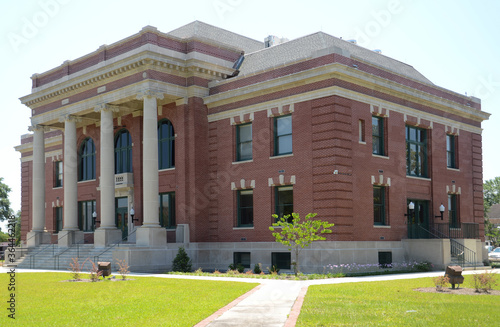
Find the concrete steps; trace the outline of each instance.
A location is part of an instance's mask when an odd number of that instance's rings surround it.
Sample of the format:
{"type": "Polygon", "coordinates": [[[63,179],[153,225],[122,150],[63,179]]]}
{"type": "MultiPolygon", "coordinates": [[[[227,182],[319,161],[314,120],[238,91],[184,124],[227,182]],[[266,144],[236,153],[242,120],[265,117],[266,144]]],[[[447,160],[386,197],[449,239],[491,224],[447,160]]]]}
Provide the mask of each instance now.
{"type": "Polygon", "coordinates": [[[17,268],[24,269],[36,269],[59,270],[71,270],[71,263],[73,263],[73,258],[78,258],[78,262],[84,265],[83,271],[88,271],[91,267],[90,261],[94,261],[99,254],[98,261],[107,261],[112,263],[112,271],[114,268],[115,264],[112,259],[112,249],[102,254],[101,254],[106,248],[94,248],[94,244],[81,244],[83,245],[73,246],[69,248],[59,248],[57,245],[53,246],[41,246],[29,251],[27,255],[16,262],[17,268]]]}

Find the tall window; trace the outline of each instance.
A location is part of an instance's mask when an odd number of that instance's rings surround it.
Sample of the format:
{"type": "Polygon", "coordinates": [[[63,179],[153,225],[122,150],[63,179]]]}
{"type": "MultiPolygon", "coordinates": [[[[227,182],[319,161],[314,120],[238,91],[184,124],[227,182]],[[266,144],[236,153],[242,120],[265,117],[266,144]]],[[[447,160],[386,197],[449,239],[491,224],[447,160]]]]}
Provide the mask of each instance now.
{"type": "Polygon", "coordinates": [[[251,253],[249,252],[234,252],[233,255],[233,262],[235,267],[236,267],[240,264],[245,268],[250,268],[250,263],[251,253]]]}
{"type": "Polygon", "coordinates": [[[54,187],[62,187],[63,185],[63,162],[61,161],[57,161],[55,162],[54,163],[54,187]]]}
{"type": "Polygon", "coordinates": [[[292,153],[292,118],[291,114],[286,116],[276,117],[274,120],[274,155],[283,155],[292,153]]]}
{"type": "Polygon", "coordinates": [[[373,194],[374,216],[374,225],[386,225],[386,188],[382,186],[374,186],[373,189],[373,194]]]}
{"type": "Polygon", "coordinates": [[[289,252],[273,252],[271,253],[272,257],[272,266],[275,266],[279,269],[291,269],[291,253],[289,252]]]}
{"type": "Polygon", "coordinates": [[[454,135],[446,135],[446,139],[447,145],[446,143],[447,159],[447,167],[450,168],[457,168],[456,159],[456,139],[454,135]]]}
{"type": "Polygon", "coordinates": [[[385,155],[384,146],[384,118],[380,117],[373,116],[372,119],[372,153],[378,155],[384,156],[385,155]]]}
{"type": "Polygon", "coordinates": [[[167,228],[171,228],[175,227],[176,223],[175,218],[175,195],[174,191],[169,193],[163,193],[159,195],[159,204],[160,226],[167,228]]]}
{"type": "Polygon", "coordinates": [[[427,132],[426,130],[411,126],[406,126],[406,147],[407,155],[406,153],[407,167],[407,175],[411,176],[422,177],[427,177],[427,132]]]}
{"type": "Polygon", "coordinates": [[[96,178],[95,150],[95,146],[93,140],[90,138],[86,138],[82,143],[80,147],[79,156],[79,181],[92,180],[96,178]]]}
{"type": "Polygon", "coordinates": [[[236,143],[237,147],[236,151],[237,155],[237,161],[252,160],[252,123],[246,124],[236,126],[236,143]]]}
{"type": "Polygon", "coordinates": [[[95,230],[95,227],[92,215],[96,210],[96,202],[95,200],[91,200],[89,201],[82,201],[78,202],[78,206],[79,224],[80,230],[84,231],[85,232],[91,232],[95,230]]]}
{"type": "Polygon", "coordinates": [[[457,206],[458,198],[456,194],[448,194],[448,211],[449,221],[450,227],[455,228],[459,228],[460,226],[460,222],[459,220],[457,206]]]}
{"type": "Polygon", "coordinates": [[[63,207],[56,207],[54,208],[55,224],[55,233],[62,231],[63,227],[63,207]]]}
{"type": "Polygon", "coordinates": [[[173,126],[169,120],[161,120],[158,125],[158,151],[159,169],[164,169],[171,168],[175,167],[175,135],[173,126]]]}
{"type": "MultiPolygon", "coordinates": [[[[275,195],[276,213],[280,218],[287,215],[291,215],[293,212],[293,186],[284,186],[282,187],[275,187],[275,195]]],[[[288,220],[291,221],[292,217],[288,220]]]]}
{"type": "Polygon", "coordinates": [[[253,190],[241,190],[237,192],[237,200],[238,216],[237,227],[249,227],[253,226],[253,190]]]}
{"type": "Polygon", "coordinates": [[[365,141],[365,121],[363,120],[359,120],[358,124],[359,134],[359,141],[360,143],[364,143],[365,141]]]}
{"type": "Polygon", "coordinates": [[[132,143],[130,133],[125,129],[121,129],[117,134],[115,138],[115,174],[125,173],[128,172],[132,172],[132,143]]]}

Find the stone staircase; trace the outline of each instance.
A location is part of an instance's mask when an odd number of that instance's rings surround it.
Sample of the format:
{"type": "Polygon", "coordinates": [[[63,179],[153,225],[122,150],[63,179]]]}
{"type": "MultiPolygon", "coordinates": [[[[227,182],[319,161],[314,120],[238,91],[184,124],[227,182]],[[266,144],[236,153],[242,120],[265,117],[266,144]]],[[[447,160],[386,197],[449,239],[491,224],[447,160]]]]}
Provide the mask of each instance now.
{"type": "Polygon", "coordinates": [[[112,270],[115,270],[115,264],[112,258],[112,249],[102,254],[100,254],[106,250],[105,248],[94,248],[94,244],[81,244],[66,248],[60,248],[56,245],[43,245],[34,249],[30,249],[27,254],[14,263],[20,269],[62,270],[66,271],[71,269],[70,263],[73,263],[73,258],[78,258],[78,261],[81,265],[86,260],[83,271],[87,271],[91,268],[91,264],[88,260],[94,261],[95,257],[99,255],[98,261],[107,261],[112,263],[112,270]]]}

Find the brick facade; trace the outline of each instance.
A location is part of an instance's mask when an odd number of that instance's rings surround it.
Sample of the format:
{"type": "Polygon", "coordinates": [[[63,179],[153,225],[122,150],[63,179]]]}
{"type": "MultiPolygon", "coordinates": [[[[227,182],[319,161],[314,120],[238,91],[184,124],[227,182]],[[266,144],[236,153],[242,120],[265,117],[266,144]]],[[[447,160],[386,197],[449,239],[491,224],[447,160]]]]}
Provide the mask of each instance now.
{"type": "MultiPolygon", "coordinates": [[[[372,53],[363,58],[336,53],[306,58],[262,71],[245,72],[243,62],[242,75],[231,78],[232,64],[244,50],[216,38],[211,40],[193,35],[185,39],[147,27],[138,34],[43,74],[33,75],[33,93],[20,100],[33,110],[33,124],[51,127],[51,132],[45,132],[45,230],[51,234],[55,233],[55,207],[64,206],[63,187],[54,187],[55,161],[77,159],[64,157],[64,128],[58,117],[68,114],[79,117],[77,125],[77,149],[88,136],[95,144],[96,180],[77,182],[78,201],[96,200],[96,212],[100,213],[100,118],[92,109],[102,102],[118,107],[113,120],[114,133],[126,127],[132,138],[133,193],[129,192],[138,221],[133,224],[139,229],[143,222],[143,159],[144,155],[142,101],[135,100],[134,91],[151,87],[166,96],[159,102],[157,120],[168,119],[173,125],[175,136],[175,168],[158,171],[159,193],[175,192],[175,224],[188,225],[191,243],[233,243],[242,248],[245,243],[274,242],[269,229],[276,206],[275,188],[286,185],[293,187],[293,210],[304,216],[310,211],[335,224],[332,234],[327,235],[327,242],[398,242],[408,238],[407,201],[416,200],[427,204],[427,228],[442,222],[438,216],[440,204],[448,205],[448,194],[458,195],[458,216],[461,223],[475,224],[480,234],[476,236],[484,242],[482,190],[481,122],[489,116],[481,110],[479,99],[464,96],[426,82],[408,68],[390,70],[370,61],[372,53]],[[406,126],[418,127],[426,132],[427,170],[424,177],[407,176],[406,126]],[[275,157],[275,118],[291,115],[293,153],[275,157]],[[236,126],[249,123],[252,127],[252,160],[237,162],[236,126]],[[237,195],[239,190],[253,190],[253,226],[237,227],[238,208],[237,195]],[[380,117],[383,124],[383,155],[373,155],[372,132],[372,117],[380,117]],[[374,187],[383,187],[385,192],[384,225],[374,224],[374,187]],[[447,134],[455,135],[457,168],[447,168],[447,134]]],[[[33,228],[31,204],[33,136],[24,136],[18,149],[22,154],[22,238],[33,228]]],[[[167,230],[167,242],[177,242],[175,228],[167,230]]],[[[257,42],[242,40],[253,46],[258,46],[257,42]]],[[[293,48],[293,41],[281,46],[293,48]]],[[[444,222],[449,221],[446,209],[444,222]]],[[[92,242],[91,234],[86,240],[92,242]]]]}

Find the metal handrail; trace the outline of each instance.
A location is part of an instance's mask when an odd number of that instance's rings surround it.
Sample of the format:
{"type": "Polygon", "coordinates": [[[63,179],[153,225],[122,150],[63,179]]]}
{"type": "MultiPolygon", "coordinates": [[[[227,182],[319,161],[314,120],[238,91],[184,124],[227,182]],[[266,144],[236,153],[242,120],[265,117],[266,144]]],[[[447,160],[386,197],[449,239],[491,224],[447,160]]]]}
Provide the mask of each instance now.
{"type": "MultiPolygon", "coordinates": [[[[59,270],[59,268],[60,256],[65,253],[72,249],[76,246],[77,250],[77,258],[79,257],[80,251],[80,244],[84,244],[85,240],[84,238],[82,241],[78,242],[75,243],[64,250],[55,255],[54,256],[54,270],[59,270]]],[[[61,239],[68,235],[70,235],[70,233],[67,233],[66,235],[61,238],[61,239]]],[[[76,231],[70,231],[73,236],[74,234],[74,232],[76,231]]]]}
{"type": "Polygon", "coordinates": [[[461,263],[463,267],[467,261],[468,264],[472,264],[476,269],[476,252],[468,248],[454,239],[450,239],[451,250],[451,254],[452,256],[456,256],[461,263]]]}
{"type": "Polygon", "coordinates": [[[97,255],[94,256],[94,263],[96,263],[99,261],[99,257],[101,256],[112,249],[117,246],[119,247],[128,237],[134,234],[138,229],[137,227],[136,229],[126,236],[122,238],[123,239],[118,242],[113,244],[114,245],[109,246],[102,252],[97,255]]]}

